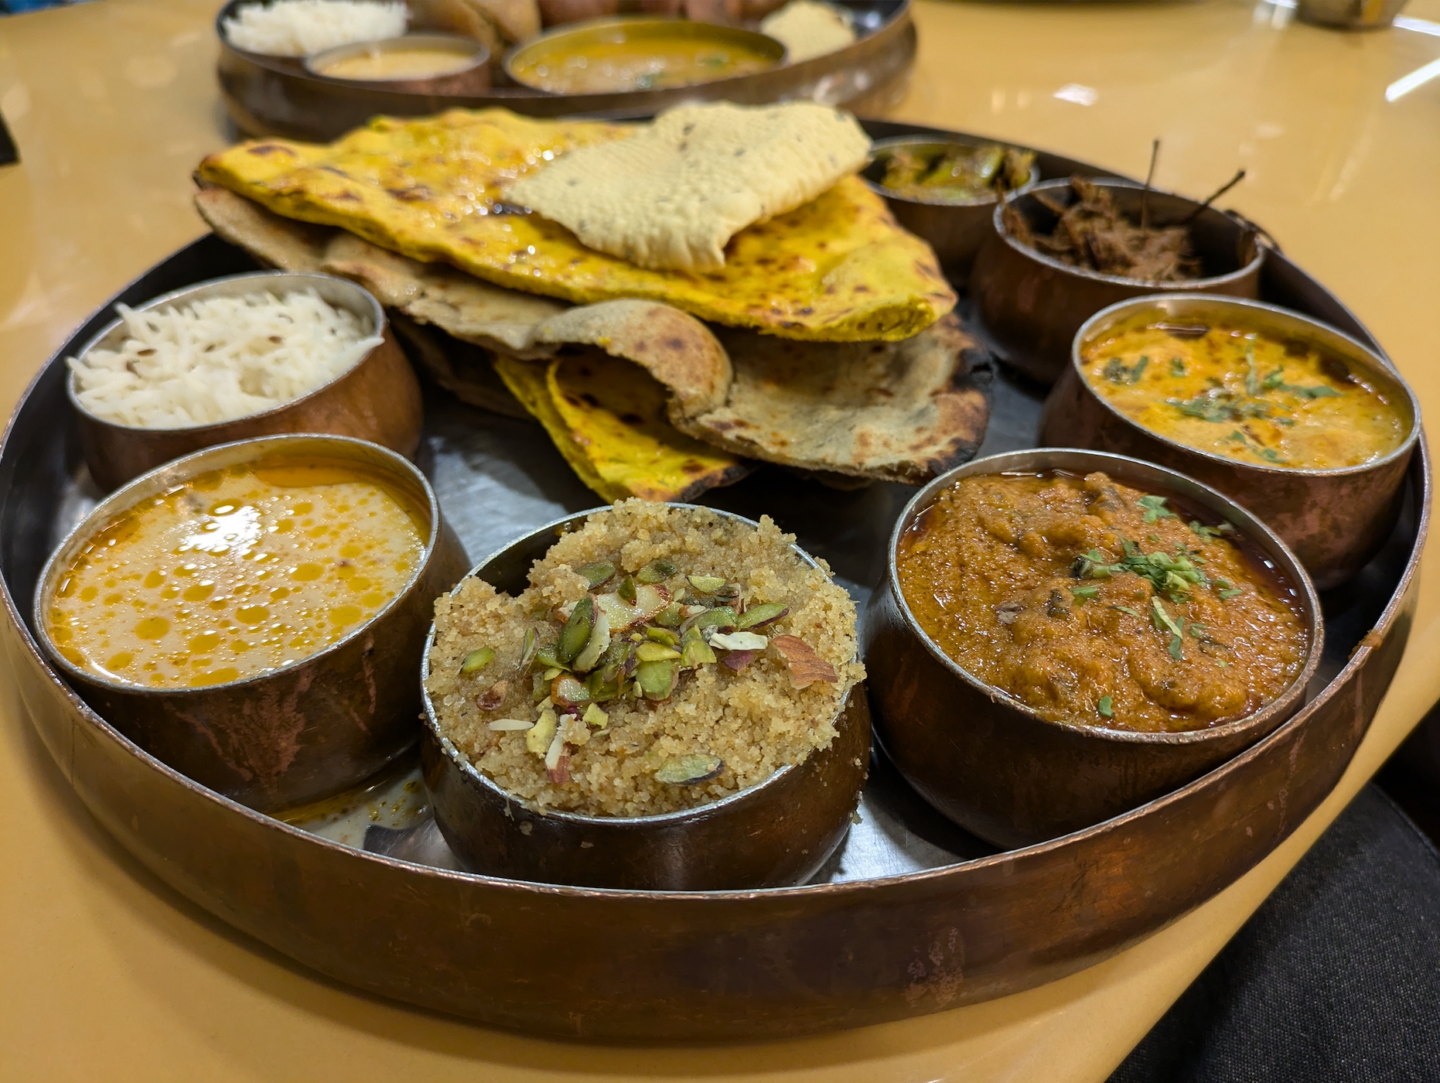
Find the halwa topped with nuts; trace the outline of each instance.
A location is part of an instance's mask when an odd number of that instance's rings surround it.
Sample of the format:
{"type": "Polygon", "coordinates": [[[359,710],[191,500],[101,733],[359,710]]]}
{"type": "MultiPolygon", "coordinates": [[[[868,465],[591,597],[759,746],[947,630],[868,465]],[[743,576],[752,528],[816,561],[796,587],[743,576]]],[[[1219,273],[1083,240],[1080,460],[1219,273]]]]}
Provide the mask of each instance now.
{"type": "Polygon", "coordinates": [[[904,598],[924,631],[969,674],[1017,698],[1047,720],[1150,732],[1202,729],[1246,716],[1280,696],[1303,670],[1311,643],[1292,586],[1258,562],[1232,524],[1194,517],[1163,495],[1143,493],[1097,472],[1082,478],[1056,471],[1037,475],[970,476],[944,490],[901,539],[896,565],[904,598]]]}
{"type": "Polygon", "coordinates": [[[801,762],[834,739],[837,714],[865,670],[856,660],[855,607],[846,591],[830,580],[827,567],[810,567],[768,517],[755,526],[704,509],[656,505],[633,499],[591,516],[581,528],[563,536],[531,570],[528,589],[514,598],[471,576],[436,602],[436,630],[426,685],[440,730],[481,772],[529,806],[603,816],[649,816],[705,804],[763,781],[781,767],[801,762]]]}

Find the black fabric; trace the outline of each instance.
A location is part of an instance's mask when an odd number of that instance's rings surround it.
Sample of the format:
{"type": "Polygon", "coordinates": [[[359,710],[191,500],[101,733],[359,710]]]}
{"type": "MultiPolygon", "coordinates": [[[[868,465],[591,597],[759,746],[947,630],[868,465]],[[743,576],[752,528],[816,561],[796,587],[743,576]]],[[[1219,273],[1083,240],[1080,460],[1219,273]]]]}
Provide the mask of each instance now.
{"type": "Polygon", "coordinates": [[[0,115],[0,166],[15,164],[19,162],[18,149],[5,123],[3,115],[0,115]]]}
{"type": "Polygon", "coordinates": [[[1432,1083],[1440,1080],[1440,853],[1377,787],[1368,785],[1111,1077],[1110,1083],[1311,1083],[1334,1080],[1350,1083],[1432,1083]]]}

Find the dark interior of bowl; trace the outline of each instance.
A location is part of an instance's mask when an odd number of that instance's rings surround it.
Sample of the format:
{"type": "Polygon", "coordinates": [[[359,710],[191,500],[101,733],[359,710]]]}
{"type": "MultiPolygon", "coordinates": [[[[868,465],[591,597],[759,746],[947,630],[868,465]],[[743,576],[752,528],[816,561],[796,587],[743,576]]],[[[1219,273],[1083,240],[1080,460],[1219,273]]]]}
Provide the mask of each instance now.
{"type": "MultiPolygon", "coordinates": [[[[1202,264],[1201,278],[1221,277],[1239,271],[1255,258],[1257,251],[1257,230],[1219,210],[1208,208],[1195,213],[1200,204],[1188,198],[1152,190],[1146,195],[1140,187],[1126,184],[1105,184],[1118,211],[1133,223],[1140,222],[1143,201],[1148,223],[1154,227],[1177,225],[1194,215],[1188,225],[1191,245],[1202,264]]],[[[1012,199],[1010,205],[1020,212],[1035,234],[1051,234],[1060,217],[1042,202],[1033,191],[1012,199]]],[[[1068,183],[1043,189],[1045,198],[1067,208],[1079,198],[1068,183]]]]}

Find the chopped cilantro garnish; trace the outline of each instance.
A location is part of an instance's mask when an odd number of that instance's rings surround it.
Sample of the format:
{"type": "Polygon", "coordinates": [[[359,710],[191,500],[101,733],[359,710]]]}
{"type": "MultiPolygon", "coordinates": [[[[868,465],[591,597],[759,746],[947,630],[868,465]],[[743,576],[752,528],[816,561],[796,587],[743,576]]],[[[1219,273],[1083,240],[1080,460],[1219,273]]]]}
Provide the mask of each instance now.
{"type": "Polygon", "coordinates": [[[1134,609],[1123,605],[1113,605],[1109,607],[1143,620],[1144,619],[1143,615],[1134,609]]]}
{"type": "Polygon", "coordinates": [[[1161,518],[1176,518],[1176,514],[1165,507],[1167,501],[1166,497],[1151,494],[1142,496],[1137,500],[1137,505],[1144,510],[1144,521],[1148,524],[1154,523],[1161,518]]]}
{"type": "Polygon", "coordinates": [[[1084,601],[1095,597],[1099,588],[1095,586],[1082,586],[1080,587],[1070,587],[1071,593],[1077,605],[1083,605],[1084,601]]]}
{"type": "Polygon", "coordinates": [[[1141,355],[1131,370],[1129,376],[1129,383],[1133,385],[1139,382],[1144,371],[1148,365],[1150,360],[1148,355],[1141,355]]]}
{"type": "Polygon", "coordinates": [[[1237,596],[1243,593],[1239,588],[1225,588],[1218,591],[1218,595],[1223,599],[1229,599],[1237,596]]]}
{"type": "Polygon", "coordinates": [[[1178,357],[1172,357],[1169,362],[1171,375],[1175,377],[1183,377],[1186,373],[1186,368],[1183,360],[1178,357]]]}
{"type": "Polygon", "coordinates": [[[1236,528],[1227,521],[1222,521],[1218,526],[1214,527],[1203,524],[1198,521],[1190,521],[1189,526],[1192,531],[1203,538],[1208,539],[1234,533],[1236,528]]]}
{"type": "Polygon", "coordinates": [[[1113,718],[1113,698],[1108,694],[1101,697],[1097,703],[1097,712],[1102,716],[1106,718],[1113,718]]]}

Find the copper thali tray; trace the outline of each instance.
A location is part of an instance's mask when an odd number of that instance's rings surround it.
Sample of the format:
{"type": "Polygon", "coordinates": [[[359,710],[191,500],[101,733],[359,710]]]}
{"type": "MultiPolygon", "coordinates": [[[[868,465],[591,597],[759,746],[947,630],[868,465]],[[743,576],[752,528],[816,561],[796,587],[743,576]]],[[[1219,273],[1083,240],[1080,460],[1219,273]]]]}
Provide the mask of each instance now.
{"type": "Polygon", "coordinates": [[[217,15],[215,26],[221,44],[217,74],[225,106],[239,130],[254,136],[274,136],[321,142],[330,141],[377,115],[425,116],[451,108],[503,107],[525,115],[548,117],[599,114],[616,117],[644,117],[683,101],[722,99],[751,105],[805,97],[860,113],[879,114],[898,101],[915,59],[918,42],[908,0],[840,0],[853,10],[860,35],[856,42],[833,53],[755,74],[678,88],[616,93],[573,95],[548,94],[517,86],[493,86],[481,95],[429,95],[363,88],[309,74],[297,59],[264,56],[237,49],[227,42],[220,26],[244,0],[230,0],[217,15]]]}
{"type": "MultiPolygon", "coordinates": [[[[315,970],[373,993],[493,1025],[545,1036],[641,1043],[762,1039],[916,1016],[1023,990],[1091,965],[1154,932],[1231,883],[1284,840],[1337,783],[1394,675],[1410,631],[1430,498],[1430,468],[1423,442],[1408,475],[1405,509],[1385,548],[1355,581],[1324,597],[1326,651],[1307,706],[1272,735],[1206,776],[1114,820],[1038,845],[1000,853],[932,813],[883,760],[874,761],[856,824],[836,854],[808,886],[748,892],[650,893],[567,888],[495,879],[461,872],[428,817],[410,764],[366,792],[281,823],[219,797],[148,757],[84,704],[41,657],[28,622],[37,574],[53,546],[95,501],[66,399],[64,358],[111,318],[106,304],[59,350],[23,396],[0,449],[0,563],[6,615],[0,641],[25,705],[52,756],[95,817],[159,877],[220,918],[315,970]]],[[[429,391],[421,464],[474,561],[544,522],[595,504],[536,424],[481,413],[429,391]]],[[[885,539],[912,489],[886,484],[840,493],[768,468],[706,501],[751,517],[767,511],[862,601],[882,573],[885,539]]],[[[194,281],[253,268],[248,255],[208,236],[168,258],[115,297],[132,305],[194,281]]],[[[1262,297],[1323,319],[1378,349],[1370,335],[1336,299],[1279,253],[1271,252],[1262,275],[1262,297]]],[[[1041,391],[1000,370],[984,454],[1034,445],[1041,391]]],[[[1045,176],[1098,172],[1082,163],[1041,154],[1045,176]]],[[[871,122],[876,136],[920,130],[871,122]]]]}

